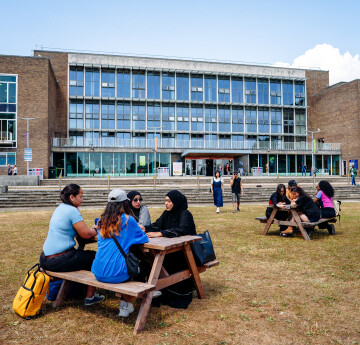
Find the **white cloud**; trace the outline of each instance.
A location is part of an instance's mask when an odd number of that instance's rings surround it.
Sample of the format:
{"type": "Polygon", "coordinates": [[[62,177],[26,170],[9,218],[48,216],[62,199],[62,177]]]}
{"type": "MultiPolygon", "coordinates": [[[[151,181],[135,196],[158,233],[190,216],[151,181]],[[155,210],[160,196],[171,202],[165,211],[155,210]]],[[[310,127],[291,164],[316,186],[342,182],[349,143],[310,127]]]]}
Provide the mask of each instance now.
{"type": "Polygon", "coordinates": [[[289,67],[311,68],[318,69],[327,70],[329,71],[330,85],[343,81],[346,82],[360,78],[360,64],[359,53],[353,56],[348,52],[341,54],[339,49],[335,48],[331,45],[325,43],[316,45],[314,48],[308,50],[302,55],[294,59],[293,63],[291,64],[279,62],[275,63],[276,66],[289,67]]]}

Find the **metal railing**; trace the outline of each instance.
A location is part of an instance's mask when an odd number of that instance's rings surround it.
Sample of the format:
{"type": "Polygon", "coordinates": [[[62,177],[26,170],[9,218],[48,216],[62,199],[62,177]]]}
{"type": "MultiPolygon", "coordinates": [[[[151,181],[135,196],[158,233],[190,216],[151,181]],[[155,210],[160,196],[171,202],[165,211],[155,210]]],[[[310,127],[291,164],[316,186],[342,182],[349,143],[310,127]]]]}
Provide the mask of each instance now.
{"type": "MultiPolygon", "coordinates": [[[[292,143],[286,142],[274,142],[252,141],[222,141],[176,140],[173,138],[167,138],[158,141],[157,148],[190,149],[188,148],[203,149],[241,150],[273,150],[296,151],[312,151],[313,145],[307,142],[296,142],[292,143]]],[[[141,148],[149,148],[153,149],[155,147],[155,143],[153,139],[137,138],[128,139],[106,138],[91,139],[79,137],[73,137],[69,138],[52,138],[52,146],[64,148],[69,147],[89,148],[96,147],[108,147],[141,148]]],[[[317,151],[341,151],[341,143],[317,143],[316,148],[317,151]]]]}

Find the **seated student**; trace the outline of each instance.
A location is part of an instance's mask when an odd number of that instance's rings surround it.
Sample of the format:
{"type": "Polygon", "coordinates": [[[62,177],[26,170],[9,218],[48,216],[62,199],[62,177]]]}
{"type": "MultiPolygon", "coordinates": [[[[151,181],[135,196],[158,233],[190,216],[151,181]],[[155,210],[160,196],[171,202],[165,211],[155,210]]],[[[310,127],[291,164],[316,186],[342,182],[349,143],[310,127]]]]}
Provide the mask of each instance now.
{"type": "MultiPolygon", "coordinates": [[[[150,225],[145,227],[140,226],[145,231],[149,238],[154,237],[177,237],[187,235],[196,235],[196,229],[192,214],[187,210],[188,206],[186,197],[180,192],[175,189],[166,194],[165,201],[165,210],[161,216],[156,221],[150,225]]],[[[173,285],[166,289],[162,290],[162,296],[155,302],[168,305],[175,308],[187,308],[192,300],[192,293],[194,288],[192,279],[187,279],[173,285]]],[[[183,253],[179,251],[165,256],[164,262],[164,266],[167,272],[171,274],[181,271],[188,268],[186,260],[183,253]]]]}
{"type": "MultiPolygon", "coordinates": [[[[95,225],[89,230],[78,209],[83,201],[83,190],[76,184],[69,184],[60,192],[60,198],[62,202],[55,210],[51,218],[49,225],[49,231],[43,247],[43,251],[40,257],[40,266],[46,270],[57,272],[64,272],[82,270],[90,270],[95,256],[95,251],[85,251],[81,249],[75,249],[75,237],[77,234],[84,239],[88,239],[97,235],[97,230],[95,225]]],[[[95,287],[88,286],[84,305],[88,306],[102,301],[106,297],[95,294],[95,287]]]]}
{"type": "Polygon", "coordinates": [[[320,181],[317,187],[318,192],[317,193],[314,199],[314,202],[319,204],[320,206],[320,218],[331,218],[335,217],[335,210],[333,204],[334,189],[333,188],[330,183],[324,180],[320,181]]]}
{"type": "Polygon", "coordinates": [[[140,225],[146,226],[151,224],[150,214],[148,209],[147,206],[143,205],[142,202],[143,200],[141,195],[140,192],[135,191],[131,191],[127,194],[127,198],[128,198],[130,202],[130,206],[132,213],[132,215],[138,223],[140,225]]]}
{"type": "MultiPolygon", "coordinates": [[[[148,242],[148,238],[145,233],[141,230],[139,226],[133,217],[128,215],[131,213],[128,199],[125,191],[120,189],[114,189],[109,193],[107,206],[98,223],[99,232],[98,239],[98,250],[92,265],[91,270],[98,281],[109,283],[120,283],[130,279],[124,258],[112,237],[114,235],[126,254],[132,245],[137,244],[142,244],[148,242]]],[[[119,316],[126,317],[135,310],[131,302],[132,298],[128,298],[120,301],[119,316]]]]}
{"type": "MultiPolygon", "coordinates": [[[[285,192],[285,185],[283,184],[279,184],[276,190],[271,196],[269,200],[269,205],[274,205],[280,208],[284,209],[286,205],[290,205],[290,200],[286,197],[285,192]]],[[[275,216],[275,219],[282,220],[286,220],[288,216],[288,212],[284,212],[278,211],[275,216]]],[[[271,207],[267,207],[266,212],[266,217],[269,218],[273,210],[273,208],[271,207]]],[[[286,230],[286,226],[283,225],[279,227],[281,231],[286,230]]]]}
{"type": "MultiPolygon", "coordinates": [[[[302,188],[296,186],[291,188],[291,191],[296,199],[291,202],[291,206],[296,206],[300,208],[301,212],[298,212],[300,218],[302,222],[317,222],[320,218],[320,210],[312,199],[302,188]]],[[[292,227],[288,227],[286,230],[280,233],[280,236],[287,237],[293,233],[292,227]]]]}
{"type": "Polygon", "coordinates": [[[291,191],[291,188],[295,186],[297,186],[297,182],[294,180],[289,180],[288,183],[288,187],[286,191],[286,196],[290,201],[290,202],[294,200],[295,198],[295,197],[291,191]]]}

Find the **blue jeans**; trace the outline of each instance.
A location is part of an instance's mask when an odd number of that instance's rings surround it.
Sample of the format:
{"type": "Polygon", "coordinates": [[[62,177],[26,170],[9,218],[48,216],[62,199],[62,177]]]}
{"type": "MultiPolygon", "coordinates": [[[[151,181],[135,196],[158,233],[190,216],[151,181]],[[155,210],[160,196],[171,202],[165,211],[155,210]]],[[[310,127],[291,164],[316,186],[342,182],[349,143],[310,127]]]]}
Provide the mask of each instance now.
{"type": "Polygon", "coordinates": [[[356,185],[355,178],[355,177],[353,174],[351,177],[352,181],[352,185],[356,185]]]}

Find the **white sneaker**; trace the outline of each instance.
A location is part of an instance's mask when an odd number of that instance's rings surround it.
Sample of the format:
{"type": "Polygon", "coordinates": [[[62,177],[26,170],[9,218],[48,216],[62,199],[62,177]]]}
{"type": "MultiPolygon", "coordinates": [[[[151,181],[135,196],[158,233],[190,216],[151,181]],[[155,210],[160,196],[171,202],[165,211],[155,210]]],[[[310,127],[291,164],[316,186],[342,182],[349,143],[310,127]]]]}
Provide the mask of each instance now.
{"type": "Polygon", "coordinates": [[[160,291],[154,291],[153,295],[153,299],[154,298],[158,297],[162,295],[162,292],[160,291]]]}
{"type": "Polygon", "coordinates": [[[219,213],[220,211],[219,207],[218,209],[217,207],[216,213],[219,213]]]}
{"type": "Polygon", "coordinates": [[[123,300],[121,300],[119,309],[119,313],[118,316],[121,317],[128,317],[130,313],[132,313],[134,311],[134,307],[130,302],[126,302],[123,300]]]}

